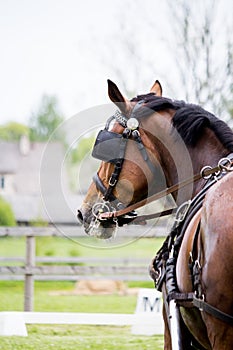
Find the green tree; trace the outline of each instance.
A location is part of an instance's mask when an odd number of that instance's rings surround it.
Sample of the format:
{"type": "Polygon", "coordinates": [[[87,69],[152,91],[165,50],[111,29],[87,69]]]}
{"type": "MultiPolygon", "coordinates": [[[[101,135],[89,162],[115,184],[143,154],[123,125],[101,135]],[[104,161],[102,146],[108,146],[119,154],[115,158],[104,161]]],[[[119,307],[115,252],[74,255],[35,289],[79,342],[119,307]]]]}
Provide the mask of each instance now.
{"type": "Polygon", "coordinates": [[[0,126],[0,139],[8,141],[19,141],[20,137],[24,135],[29,135],[29,128],[25,125],[15,122],[12,121],[0,126]]]}
{"type": "Polygon", "coordinates": [[[95,138],[96,137],[95,134],[91,134],[91,135],[87,137],[83,137],[78,143],[77,147],[71,152],[71,162],[72,164],[76,164],[80,162],[90,151],[92,148],[94,144],[95,138]]]}
{"type": "Polygon", "coordinates": [[[0,226],[15,226],[16,224],[15,217],[10,204],[7,202],[1,197],[0,198],[0,226]]]}
{"type": "Polygon", "coordinates": [[[56,131],[57,127],[63,122],[64,118],[59,110],[58,103],[56,96],[52,96],[44,95],[42,98],[38,111],[35,113],[33,113],[29,121],[30,137],[31,141],[47,141],[53,133],[53,139],[55,140],[64,141],[64,135],[60,132],[56,131]]]}

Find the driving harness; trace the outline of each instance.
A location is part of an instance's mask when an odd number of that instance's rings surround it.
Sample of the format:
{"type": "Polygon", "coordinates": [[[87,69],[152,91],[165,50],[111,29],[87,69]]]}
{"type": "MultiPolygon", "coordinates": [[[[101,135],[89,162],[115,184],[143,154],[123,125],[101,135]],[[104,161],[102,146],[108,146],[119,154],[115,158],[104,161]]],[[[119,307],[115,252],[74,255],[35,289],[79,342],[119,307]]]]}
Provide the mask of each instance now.
{"type": "Polygon", "coordinates": [[[207,192],[213,185],[229,172],[232,171],[233,158],[233,154],[231,154],[219,161],[221,170],[219,170],[210,176],[206,177],[207,182],[202,190],[192,199],[182,204],[177,210],[173,227],[153,260],[149,270],[151,278],[153,279],[157,290],[162,291],[162,285],[165,283],[167,295],[167,302],[174,300],[178,305],[188,307],[195,307],[202,311],[204,311],[221,320],[233,326],[233,316],[225,313],[206,302],[201,283],[201,273],[202,267],[200,261],[200,248],[198,245],[200,230],[200,220],[199,222],[193,240],[192,251],[189,252],[189,267],[193,288],[193,292],[187,293],[181,293],[178,288],[176,277],[176,265],[178,256],[182,241],[189,223],[195,215],[201,208],[207,192]]]}
{"type": "Polygon", "coordinates": [[[93,213],[97,220],[101,221],[108,220],[112,220],[119,226],[133,222],[137,223],[143,220],[162,216],[169,215],[176,210],[176,215],[174,224],[165,241],[153,260],[150,270],[150,274],[155,283],[156,288],[161,291],[162,285],[165,282],[167,291],[167,301],[174,300],[181,305],[185,304],[211,314],[215,317],[233,326],[233,316],[227,314],[221,311],[204,301],[204,297],[201,286],[201,268],[197,253],[197,244],[200,228],[199,224],[194,237],[193,249],[190,253],[190,262],[189,266],[192,279],[194,292],[190,293],[180,293],[177,286],[176,279],[176,264],[179,251],[184,235],[188,225],[193,217],[202,206],[206,194],[209,188],[223,177],[227,173],[232,171],[233,159],[233,153],[221,159],[215,167],[206,166],[197,174],[190,178],[176,184],[132,205],[126,207],[113,195],[113,191],[118,181],[124,160],[127,143],[129,139],[134,140],[143,158],[153,175],[157,173],[154,165],[151,161],[145,148],[142,142],[139,130],[139,118],[137,115],[145,100],[140,100],[134,107],[129,118],[128,118],[118,111],[108,119],[104,129],[98,133],[92,152],[92,156],[100,160],[114,164],[114,169],[108,182],[108,187],[105,186],[97,173],[94,175],[93,180],[98,190],[102,193],[104,202],[95,204],[93,209],[93,213]],[[206,181],[204,188],[191,200],[184,203],[178,208],[173,208],[157,213],[147,215],[137,216],[136,209],[156,200],[173,193],[179,189],[199,180],[204,178],[206,181]],[[108,130],[110,125],[115,119],[124,129],[122,135],[108,130]]]}

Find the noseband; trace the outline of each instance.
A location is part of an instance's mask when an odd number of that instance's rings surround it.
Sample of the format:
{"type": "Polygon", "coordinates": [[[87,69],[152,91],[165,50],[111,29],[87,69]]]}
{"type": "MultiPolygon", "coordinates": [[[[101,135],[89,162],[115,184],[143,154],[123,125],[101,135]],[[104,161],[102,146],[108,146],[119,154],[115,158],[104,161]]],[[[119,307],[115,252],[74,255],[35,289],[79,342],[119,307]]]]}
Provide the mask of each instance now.
{"type": "MultiPolygon", "coordinates": [[[[93,157],[102,161],[114,164],[114,169],[109,179],[107,188],[104,184],[97,173],[94,175],[93,180],[98,190],[102,193],[104,202],[109,203],[113,202],[114,206],[108,205],[112,212],[119,208],[123,209],[125,206],[113,195],[113,191],[118,181],[123,165],[125,158],[125,153],[128,140],[132,140],[136,142],[137,147],[141,154],[143,159],[154,176],[156,175],[156,169],[153,163],[152,163],[144,146],[140,135],[139,128],[140,121],[137,114],[145,100],[140,100],[134,107],[129,118],[128,118],[118,111],[112,116],[108,120],[105,126],[105,128],[98,133],[93,149],[92,154],[93,157]],[[120,124],[124,129],[121,134],[109,131],[110,124],[114,120],[120,124]]],[[[129,213],[132,221],[138,215],[133,211],[129,213]]]]}

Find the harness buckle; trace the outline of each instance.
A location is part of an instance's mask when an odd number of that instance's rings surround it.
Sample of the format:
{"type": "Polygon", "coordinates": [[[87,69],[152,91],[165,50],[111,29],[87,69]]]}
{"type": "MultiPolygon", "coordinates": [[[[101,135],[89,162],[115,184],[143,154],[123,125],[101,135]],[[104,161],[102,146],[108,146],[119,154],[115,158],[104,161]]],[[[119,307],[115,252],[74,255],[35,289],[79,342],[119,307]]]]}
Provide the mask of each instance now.
{"type": "Polygon", "coordinates": [[[177,224],[183,221],[188,211],[191,204],[191,200],[189,200],[185,202],[178,207],[176,214],[175,221],[177,224]]]}
{"type": "Polygon", "coordinates": [[[111,176],[108,183],[110,185],[108,186],[114,187],[116,185],[117,181],[117,179],[112,177],[113,176],[111,176]]]}

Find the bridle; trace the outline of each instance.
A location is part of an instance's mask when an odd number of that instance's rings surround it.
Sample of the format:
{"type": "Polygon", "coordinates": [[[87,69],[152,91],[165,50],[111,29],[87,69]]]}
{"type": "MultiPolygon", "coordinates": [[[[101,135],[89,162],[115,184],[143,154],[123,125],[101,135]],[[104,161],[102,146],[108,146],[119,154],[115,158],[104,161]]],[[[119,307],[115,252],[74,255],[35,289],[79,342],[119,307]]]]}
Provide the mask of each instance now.
{"type": "MultiPolygon", "coordinates": [[[[113,191],[117,184],[123,165],[125,158],[125,153],[128,141],[130,140],[134,140],[143,159],[154,176],[156,175],[157,171],[155,165],[151,162],[146,149],[143,144],[139,130],[140,121],[140,117],[137,116],[138,112],[142,107],[144,100],[141,100],[136,103],[128,119],[123,113],[116,111],[114,115],[109,118],[106,123],[105,128],[98,133],[93,149],[92,154],[93,157],[106,162],[114,164],[114,169],[108,181],[108,187],[106,187],[97,172],[93,177],[93,182],[95,183],[96,187],[102,194],[103,203],[99,203],[95,204],[93,212],[94,216],[101,220],[106,220],[106,218],[102,218],[101,215],[108,208],[107,212],[114,214],[118,210],[122,210],[126,207],[114,196],[113,191]],[[110,125],[113,121],[117,121],[124,129],[122,135],[108,130],[110,125]]],[[[138,216],[134,210],[127,210],[127,217],[121,217],[118,223],[120,226],[133,220],[138,216]]]]}
{"type": "Polygon", "coordinates": [[[178,209],[176,207],[151,214],[138,216],[135,210],[145,205],[162,198],[177,191],[186,186],[202,179],[207,180],[212,176],[215,176],[222,172],[228,172],[232,170],[232,157],[222,158],[215,167],[206,166],[201,169],[200,173],[182,181],[127,207],[122,203],[113,195],[113,191],[118,181],[123,165],[125,157],[125,153],[128,140],[135,141],[143,159],[154,176],[157,174],[155,166],[150,159],[141,138],[139,130],[140,120],[141,114],[137,115],[145,101],[141,100],[137,102],[128,118],[117,110],[114,115],[109,118],[106,123],[105,128],[98,133],[92,152],[92,156],[100,160],[114,164],[114,169],[108,181],[108,187],[106,187],[97,173],[93,176],[93,181],[102,195],[103,202],[97,203],[92,207],[92,212],[97,221],[113,221],[120,226],[130,222],[139,223],[143,221],[169,215],[178,209]],[[122,135],[108,130],[110,125],[114,120],[120,124],[124,129],[122,135]]]}

